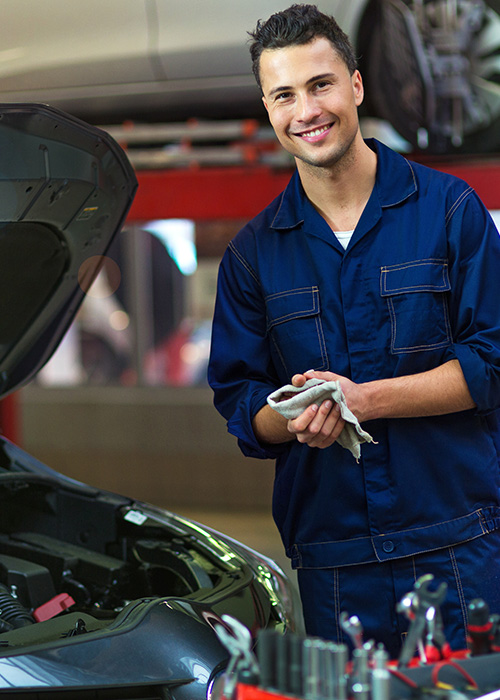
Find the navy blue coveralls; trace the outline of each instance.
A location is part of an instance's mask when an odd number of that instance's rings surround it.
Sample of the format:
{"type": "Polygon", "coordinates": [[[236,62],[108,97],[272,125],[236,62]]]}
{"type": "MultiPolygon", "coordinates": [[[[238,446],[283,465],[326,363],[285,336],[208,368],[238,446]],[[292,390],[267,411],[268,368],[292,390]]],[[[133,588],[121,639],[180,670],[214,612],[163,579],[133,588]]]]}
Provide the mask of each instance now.
{"type": "Polygon", "coordinates": [[[326,572],[302,589],[307,631],[327,637],[339,636],[338,611],[347,605],[361,618],[362,598],[378,600],[380,617],[367,622],[375,637],[384,642],[382,627],[394,626],[392,633],[399,635],[399,622],[387,623],[387,608],[412,588],[414,578],[431,566],[428,554],[420,570],[422,554],[436,551],[436,577],[450,570],[448,625],[454,646],[464,646],[467,596],[481,595],[500,607],[500,561],[492,574],[500,553],[500,540],[494,533],[500,526],[500,238],[493,222],[475,192],[463,181],[405,159],[375,140],[366,142],[378,153],[376,184],[346,251],[305,196],[297,172],[284,192],[240,231],[229,245],[220,266],[209,375],[217,406],[246,456],[277,459],[272,510],[289,558],[305,582],[309,571],[326,572]],[[330,370],[358,383],[424,372],[453,359],[458,359],[477,409],[442,416],[373,420],[362,425],[377,441],[363,446],[359,463],[337,443],[326,449],[311,448],[296,441],[274,446],[259,444],[252,430],[252,418],[265,405],[268,394],[307,369],[330,370]],[[459,544],[481,539],[478,552],[458,565],[459,544]],[[488,564],[478,581],[467,582],[482,556],[488,564]],[[379,578],[392,590],[381,593],[379,578]],[[361,570],[359,589],[353,581],[361,570]],[[316,587],[323,595],[306,593],[316,587]],[[400,588],[393,582],[403,576],[400,588]]]}

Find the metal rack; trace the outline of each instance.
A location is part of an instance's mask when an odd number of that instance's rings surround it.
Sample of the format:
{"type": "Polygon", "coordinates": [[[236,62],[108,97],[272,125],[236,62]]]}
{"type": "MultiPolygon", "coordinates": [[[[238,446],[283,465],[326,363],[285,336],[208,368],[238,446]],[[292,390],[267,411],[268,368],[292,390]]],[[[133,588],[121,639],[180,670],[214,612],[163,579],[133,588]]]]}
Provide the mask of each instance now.
{"type": "Polygon", "coordinates": [[[256,119],[200,121],[192,120],[182,123],[164,123],[146,124],[128,123],[118,126],[102,126],[125,150],[132,164],[137,170],[152,169],[194,167],[234,166],[253,164],[261,164],[273,167],[290,167],[294,161],[279,145],[270,126],[262,126],[256,119]]]}

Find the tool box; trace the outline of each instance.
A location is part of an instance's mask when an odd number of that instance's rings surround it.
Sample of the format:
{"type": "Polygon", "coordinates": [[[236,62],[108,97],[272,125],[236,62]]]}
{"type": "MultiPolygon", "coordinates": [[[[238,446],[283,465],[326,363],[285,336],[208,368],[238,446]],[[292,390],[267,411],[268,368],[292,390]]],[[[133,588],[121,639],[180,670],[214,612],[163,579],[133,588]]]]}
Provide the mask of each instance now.
{"type": "Polygon", "coordinates": [[[500,700],[500,654],[496,653],[477,657],[469,657],[467,652],[461,652],[447,660],[421,666],[419,661],[402,671],[397,668],[397,662],[389,662],[385,668],[380,669],[370,666],[363,682],[353,674],[352,663],[346,666],[343,682],[344,690],[339,694],[329,692],[322,682],[325,679],[314,679],[309,689],[297,695],[271,688],[263,687],[259,681],[256,685],[238,681],[230,698],[223,694],[224,700],[295,700],[299,698],[306,700],[433,700],[441,698],[445,700],[500,700]]]}
{"type": "Polygon", "coordinates": [[[398,604],[398,611],[406,615],[410,621],[409,630],[398,660],[391,660],[383,644],[376,645],[374,640],[363,642],[361,624],[357,617],[343,613],[340,617],[340,625],[351,641],[350,646],[291,633],[285,635],[274,629],[263,629],[258,632],[255,656],[250,632],[240,623],[229,616],[221,617],[226,627],[217,627],[218,636],[231,652],[231,659],[219,690],[221,700],[410,700],[500,700],[500,615],[491,614],[486,603],[480,599],[472,600],[468,607],[468,649],[452,652],[444,636],[439,610],[447,588],[443,583],[435,591],[428,588],[433,577],[428,575],[418,579],[413,590],[398,604]]]}

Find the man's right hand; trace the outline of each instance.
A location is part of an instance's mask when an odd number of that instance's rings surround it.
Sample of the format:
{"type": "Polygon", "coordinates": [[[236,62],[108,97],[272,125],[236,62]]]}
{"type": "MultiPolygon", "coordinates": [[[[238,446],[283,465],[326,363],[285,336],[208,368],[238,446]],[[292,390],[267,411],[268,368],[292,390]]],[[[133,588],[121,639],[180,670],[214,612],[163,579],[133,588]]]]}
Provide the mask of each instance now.
{"type": "Polygon", "coordinates": [[[330,400],[326,400],[319,407],[315,404],[310,405],[301,415],[294,419],[287,422],[287,428],[290,433],[295,436],[298,441],[312,447],[316,447],[322,449],[329,447],[337,440],[345,425],[345,420],[341,417],[339,405],[330,400]]]}
{"type": "MultiPolygon", "coordinates": [[[[344,428],[345,422],[341,417],[338,405],[327,399],[319,407],[315,404],[309,405],[301,415],[292,420],[287,420],[266,404],[255,416],[253,422],[253,427],[257,438],[263,443],[274,444],[296,440],[311,447],[316,447],[323,449],[334,443],[344,428]]],[[[302,387],[309,377],[305,374],[297,374],[292,379],[293,386],[302,387]]]]}

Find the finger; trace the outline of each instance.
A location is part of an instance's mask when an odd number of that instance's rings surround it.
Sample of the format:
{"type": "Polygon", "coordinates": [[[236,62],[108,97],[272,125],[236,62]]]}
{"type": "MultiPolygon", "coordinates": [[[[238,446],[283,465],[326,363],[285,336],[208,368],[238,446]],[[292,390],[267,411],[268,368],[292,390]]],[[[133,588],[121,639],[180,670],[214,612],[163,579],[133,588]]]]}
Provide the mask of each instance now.
{"type": "Polygon", "coordinates": [[[302,387],[305,383],[306,382],[308,377],[304,374],[297,374],[292,377],[292,384],[297,387],[302,387]]]}
{"type": "Polygon", "coordinates": [[[321,449],[329,447],[336,442],[341,433],[344,428],[345,424],[345,420],[339,417],[334,426],[330,432],[326,429],[319,434],[315,442],[315,446],[321,449]],[[321,437],[324,433],[325,437],[322,441],[321,437]]]}
{"type": "Polygon", "coordinates": [[[305,373],[306,378],[312,378],[312,377],[326,381],[335,381],[341,378],[341,375],[336,374],[330,371],[322,371],[311,370],[305,373]]]}
{"type": "Polygon", "coordinates": [[[295,434],[298,441],[314,447],[322,444],[327,437],[330,431],[330,427],[335,425],[338,415],[332,404],[332,400],[326,400],[318,407],[315,403],[310,406],[297,418],[289,422],[288,430],[295,434]],[[332,418],[328,419],[332,412],[332,418]]]}
{"type": "Polygon", "coordinates": [[[334,443],[344,426],[344,422],[340,414],[340,409],[338,405],[329,400],[321,405],[319,410],[307,429],[311,436],[307,443],[312,447],[319,447],[324,448],[334,443]]]}
{"type": "Polygon", "coordinates": [[[319,411],[319,407],[315,404],[311,404],[297,418],[288,421],[288,431],[297,435],[301,434],[306,432],[311,422],[319,411]]]}

